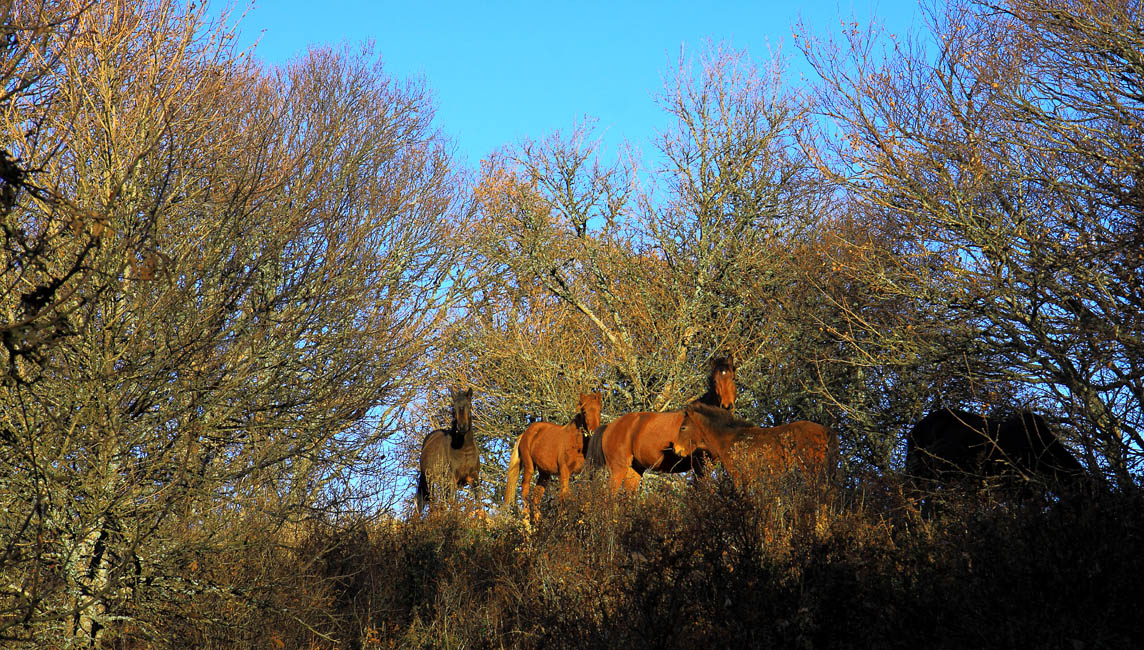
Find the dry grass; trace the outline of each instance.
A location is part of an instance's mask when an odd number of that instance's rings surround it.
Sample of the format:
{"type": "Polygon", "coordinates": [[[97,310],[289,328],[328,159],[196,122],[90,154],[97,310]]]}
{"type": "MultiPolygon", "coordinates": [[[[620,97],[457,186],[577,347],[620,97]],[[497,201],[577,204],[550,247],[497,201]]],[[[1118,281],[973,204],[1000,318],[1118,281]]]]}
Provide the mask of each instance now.
{"type": "Polygon", "coordinates": [[[870,480],[860,489],[822,496],[795,478],[762,477],[745,490],[717,480],[648,490],[636,498],[610,498],[602,488],[582,481],[566,504],[549,503],[540,522],[528,531],[517,516],[482,519],[463,509],[439,511],[417,522],[363,522],[347,527],[316,525],[270,556],[216,559],[220,568],[241,572],[248,585],[274,585],[260,590],[262,600],[215,596],[199,602],[205,608],[232,607],[224,628],[208,617],[186,618],[177,637],[199,647],[344,648],[485,648],[744,647],[1133,648],[1144,642],[1137,616],[1144,566],[1140,500],[1109,495],[1034,506],[1005,504],[991,498],[949,499],[935,516],[924,520],[892,479],[870,480]]]}

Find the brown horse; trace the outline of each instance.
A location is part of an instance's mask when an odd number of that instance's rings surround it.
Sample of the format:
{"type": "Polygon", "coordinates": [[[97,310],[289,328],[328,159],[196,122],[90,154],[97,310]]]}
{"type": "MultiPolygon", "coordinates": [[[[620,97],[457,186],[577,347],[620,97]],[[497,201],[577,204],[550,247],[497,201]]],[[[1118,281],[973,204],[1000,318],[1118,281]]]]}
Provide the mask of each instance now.
{"type": "Polygon", "coordinates": [[[1059,440],[1042,416],[1026,411],[1004,418],[990,418],[960,410],[942,408],[927,415],[907,435],[906,473],[913,479],[938,484],[957,480],[1001,477],[1016,478],[1022,482],[1049,482],[1055,485],[1077,485],[1086,475],[1084,468],[1059,440]]]}
{"type": "MultiPolygon", "coordinates": [[[[635,412],[626,414],[597,430],[589,441],[588,462],[595,467],[607,467],[609,474],[609,483],[613,494],[622,487],[630,491],[637,489],[644,473],[648,470],[665,473],[679,473],[702,468],[702,455],[683,454],[677,443],[684,416],[682,411],[666,412],[635,412]]],[[[735,369],[732,359],[720,357],[711,360],[707,392],[692,403],[732,411],[736,400],[735,369]]]]}
{"type": "Polygon", "coordinates": [[[766,474],[778,474],[796,470],[810,482],[827,486],[837,468],[838,456],[838,436],[833,430],[816,423],[804,420],[773,427],[758,427],[736,417],[726,410],[699,403],[688,406],[683,413],[683,421],[677,443],[683,453],[694,453],[698,450],[703,450],[722,462],[732,480],[739,484],[756,469],[766,474]]]}
{"type": "Polygon", "coordinates": [[[585,463],[585,450],[588,438],[600,424],[602,402],[600,393],[580,394],[577,413],[573,420],[564,426],[543,422],[530,424],[514,444],[507,472],[507,486],[504,499],[505,504],[515,503],[516,486],[522,467],[524,480],[521,490],[521,497],[530,520],[537,518],[539,506],[547,484],[554,475],[559,475],[561,499],[567,494],[570,476],[581,471],[585,463]],[[539,473],[531,505],[529,499],[532,476],[535,469],[539,473]]]}
{"type": "Polygon", "coordinates": [[[421,513],[430,498],[430,484],[434,485],[434,490],[445,489],[450,496],[456,488],[468,485],[475,489],[479,481],[480,460],[472,429],[471,406],[472,388],[465,391],[454,391],[452,399],[452,423],[450,429],[438,429],[428,434],[423,443],[420,459],[420,472],[416,495],[416,512],[421,513]]]}

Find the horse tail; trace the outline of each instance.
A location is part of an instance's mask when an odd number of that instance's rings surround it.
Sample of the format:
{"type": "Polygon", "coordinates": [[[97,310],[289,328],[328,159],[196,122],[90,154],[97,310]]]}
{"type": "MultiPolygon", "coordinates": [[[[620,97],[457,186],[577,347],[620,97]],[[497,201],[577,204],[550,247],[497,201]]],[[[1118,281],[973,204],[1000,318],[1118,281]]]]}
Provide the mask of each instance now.
{"type": "Polygon", "coordinates": [[[502,505],[506,504],[509,505],[515,503],[516,489],[519,476],[520,462],[519,446],[523,436],[522,434],[517,440],[513,447],[508,467],[506,472],[507,484],[502,505]]]}
{"type": "Polygon", "coordinates": [[[836,484],[841,479],[842,475],[840,444],[840,436],[832,427],[826,427],[827,444],[826,457],[826,463],[827,475],[832,484],[836,484]]]}
{"type": "Polygon", "coordinates": [[[590,475],[605,467],[605,458],[602,447],[602,441],[603,433],[607,425],[600,425],[592,434],[588,441],[585,455],[587,467],[590,475]]]}
{"type": "Polygon", "coordinates": [[[415,505],[417,514],[421,513],[429,499],[429,489],[424,469],[419,474],[415,498],[415,505]]]}
{"type": "Polygon", "coordinates": [[[936,416],[931,414],[913,426],[905,435],[906,443],[906,456],[904,470],[907,480],[912,484],[919,484],[919,480],[934,479],[933,465],[934,459],[930,457],[931,452],[926,448],[934,446],[928,443],[932,436],[927,436],[927,432],[932,426],[932,421],[936,416]]]}
{"type": "Polygon", "coordinates": [[[825,443],[823,463],[818,476],[820,498],[824,503],[837,504],[837,499],[840,493],[844,477],[840,447],[840,437],[837,431],[831,427],[825,425],[824,429],[825,443]]]}
{"type": "Polygon", "coordinates": [[[431,468],[437,452],[436,446],[430,448],[430,442],[441,430],[434,430],[425,435],[422,445],[419,462],[420,470],[415,495],[416,514],[419,516],[424,510],[430,499],[430,490],[426,472],[427,468],[431,468]]]}

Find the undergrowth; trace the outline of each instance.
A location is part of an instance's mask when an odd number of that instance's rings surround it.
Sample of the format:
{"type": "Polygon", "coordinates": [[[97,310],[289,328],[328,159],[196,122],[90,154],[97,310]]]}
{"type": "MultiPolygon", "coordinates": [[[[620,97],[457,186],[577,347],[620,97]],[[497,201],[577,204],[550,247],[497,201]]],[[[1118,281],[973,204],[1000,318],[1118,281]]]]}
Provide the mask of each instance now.
{"type": "MultiPolygon", "coordinates": [[[[670,648],[1136,648],[1144,644],[1137,604],[1144,602],[1144,549],[1141,500],[1121,495],[1084,496],[1052,501],[1005,502],[994,495],[948,498],[927,518],[893,481],[880,480],[844,492],[822,494],[790,481],[765,481],[743,490],[718,480],[612,498],[601,486],[582,480],[567,501],[546,503],[540,522],[528,529],[517,513],[482,516],[461,508],[442,508],[420,521],[362,521],[340,526],[314,524],[283,547],[275,563],[263,558],[264,570],[280,573],[282,588],[264,605],[266,616],[246,615],[231,647],[328,648],[609,648],[628,646],[670,648]]],[[[197,634],[182,638],[211,639],[211,647],[229,647],[216,636],[197,634]]]]}

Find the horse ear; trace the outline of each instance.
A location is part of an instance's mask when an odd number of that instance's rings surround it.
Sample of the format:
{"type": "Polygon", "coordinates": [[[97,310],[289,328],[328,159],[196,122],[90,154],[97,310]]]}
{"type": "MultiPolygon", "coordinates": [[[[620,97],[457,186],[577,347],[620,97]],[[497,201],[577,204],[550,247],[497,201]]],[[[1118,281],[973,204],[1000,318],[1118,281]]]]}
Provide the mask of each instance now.
{"type": "Polygon", "coordinates": [[[465,392],[466,397],[470,398],[471,399],[473,394],[473,390],[470,386],[465,392]]]}
{"type": "Polygon", "coordinates": [[[720,367],[725,366],[733,372],[736,367],[734,356],[731,353],[712,357],[709,362],[709,370],[713,373],[720,367]]]}

